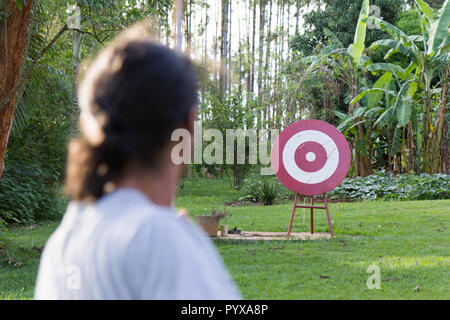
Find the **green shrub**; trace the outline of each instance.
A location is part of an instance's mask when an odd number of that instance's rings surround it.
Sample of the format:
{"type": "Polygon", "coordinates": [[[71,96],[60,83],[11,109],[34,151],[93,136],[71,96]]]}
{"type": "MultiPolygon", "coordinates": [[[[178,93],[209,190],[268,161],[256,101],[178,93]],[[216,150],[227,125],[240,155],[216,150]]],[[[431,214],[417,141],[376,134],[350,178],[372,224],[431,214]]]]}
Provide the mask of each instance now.
{"type": "MultiPolygon", "coordinates": [[[[450,199],[450,175],[436,174],[432,175],[426,174],[415,175],[409,174],[394,175],[390,172],[381,171],[377,173],[364,178],[360,177],[349,178],[345,179],[342,183],[328,194],[329,199],[344,200],[374,200],[378,199],[389,200],[419,200],[450,199]]],[[[277,200],[293,198],[294,193],[280,183],[275,176],[268,177],[259,175],[256,172],[246,179],[242,190],[243,194],[239,201],[261,202],[268,206],[277,200]]]]}
{"type": "Polygon", "coordinates": [[[4,223],[32,223],[38,220],[45,219],[54,219],[60,217],[66,204],[66,200],[62,194],[59,182],[51,177],[38,165],[14,161],[15,162],[8,162],[1,181],[0,182],[0,219],[4,223]]]}
{"type": "Polygon", "coordinates": [[[238,200],[242,201],[259,202],[265,205],[271,205],[277,200],[285,199],[290,197],[294,194],[287,189],[274,177],[263,177],[254,175],[244,180],[244,185],[242,189],[243,196],[238,200]]]}
{"type": "Polygon", "coordinates": [[[4,245],[4,241],[2,240],[4,240],[3,235],[6,228],[6,223],[0,216],[0,254],[4,245]]]}
{"type": "MultiPolygon", "coordinates": [[[[5,170],[0,181],[0,218],[6,223],[31,223],[38,220],[60,217],[67,201],[61,193],[61,186],[65,168],[67,143],[70,131],[72,111],[71,78],[66,75],[63,70],[52,67],[47,62],[52,61],[47,54],[36,66],[28,81],[21,99],[16,107],[10,136],[6,152],[5,165],[5,170]]],[[[51,55],[51,50],[47,53],[51,55]]]]}
{"type": "Polygon", "coordinates": [[[432,175],[426,174],[415,175],[409,174],[394,175],[390,172],[382,171],[364,178],[358,177],[346,179],[336,188],[329,193],[329,197],[333,199],[364,200],[384,199],[385,200],[421,200],[444,199],[450,199],[450,175],[436,174],[432,175]]]}
{"type": "Polygon", "coordinates": [[[260,199],[264,204],[265,205],[272,205],[274,202],[277,196],[277,192],[276,188],[273,183],[266,180],[265,180],[261,186],[259,191],[260,195],[260,199]]]}

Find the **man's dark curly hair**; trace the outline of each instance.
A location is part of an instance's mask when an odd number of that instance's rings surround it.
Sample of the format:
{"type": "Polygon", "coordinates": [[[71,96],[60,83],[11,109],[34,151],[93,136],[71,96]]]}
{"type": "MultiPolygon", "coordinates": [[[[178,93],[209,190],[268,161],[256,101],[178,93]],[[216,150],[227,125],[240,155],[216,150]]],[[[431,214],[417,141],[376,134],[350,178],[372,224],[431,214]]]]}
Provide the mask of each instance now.
{"type": "Polygon", "coordinates": [[[81,110],[82,130],[81,137],[71,142],[69,149],[66,189],[72,200],[95,201],[105,194],[107,185],[116,181],[128,163],[133,162],[147,168],[157,168],[161,163],[160,153],[169,145],[172,131],[185,123],[190,111],[197,104],[197,92],[195,72],[189,59],[176,51],[155,42],[148,36],[138,35],[134,32],[127,32],[102,51],[88,68],[79,88],[79,98],[81,110]]]}

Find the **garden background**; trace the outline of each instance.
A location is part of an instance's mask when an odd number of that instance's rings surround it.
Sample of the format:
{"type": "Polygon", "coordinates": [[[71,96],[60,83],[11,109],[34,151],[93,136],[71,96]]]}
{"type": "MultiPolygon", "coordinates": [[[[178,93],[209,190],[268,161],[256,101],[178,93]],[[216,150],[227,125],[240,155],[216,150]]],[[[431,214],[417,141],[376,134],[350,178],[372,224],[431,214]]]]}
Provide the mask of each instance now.
{"type": "MultiPolygon", "coordinates": [[[[87,62],[122,30],[135,22],[151,17],[151,28],[161,42],[172,47],[177,43],[194,60],[199,78],[199,118],[204,129],[282,129],[291,123],[303,119],[319,119],[333,124],[345,135],[351,148],[352,160],[348,178],[330,194],[332,219],[337,239],[311,242],[215,242],[245,298],[450,298],[449,271],[450,162],[449,143],[449,35],[450,7],[447,0],[352,0],[219,0],[148,1],[144,0],[76,0],[1,0],[0,8],[0,298],[31,298],[39,256],[45,241],[58,224],[67,204],[63,189],[67,144],[70,138],[78,134],[76,84],[87,62]],[[382,285],[381,290],[369,290],[366,285],[368,266],[374,263],[381,267],[382,285]],[[181,31],[177,33],[175,14],[178,9],[182,12],[181,31]]],[[[211,213],[212,208],[223,208],[232,214],[222,222],[247,231],[287,231],[293,195],[272,176],[259,176],[260,165],[252,165],[242,164],[211,165],[204,163],[191,165],[181,184],[176,202],[177,208],[186,208],[192,216],[211,213]]],[[[300,212],[296,217],[293,231],[308,231],[300,212]]],[[[328,231],[326,219],[318,214],[316,231],[328,231]]]]}

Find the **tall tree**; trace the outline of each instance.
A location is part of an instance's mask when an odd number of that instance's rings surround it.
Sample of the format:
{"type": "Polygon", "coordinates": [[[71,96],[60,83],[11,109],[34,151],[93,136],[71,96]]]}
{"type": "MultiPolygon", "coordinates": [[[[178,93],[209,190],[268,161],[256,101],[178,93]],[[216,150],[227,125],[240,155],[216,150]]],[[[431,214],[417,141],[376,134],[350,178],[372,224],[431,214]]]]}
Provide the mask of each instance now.
{"type": "Polygon", "coordinates": [[[72,94],[72,135],[77,135],[79,131],[78,128],[79,128],[78,123],[79,113],[77,93],[77,88],[79,69],[81,62],[82,43],[84,35],[80,30],[81,26],[81,11],[80,7],[82,4],[82,0],[77,0],[77,4],[74,8],[73,16],[69,17],[68,22],[69,28],[74,29],[72,30],[73,62],[72,94]]]}
{"type": "MultiPolygon", "coordinates": [[[[315,5],[313,10],[303,15],[305,34],[298,34],[291,40],[291,46],[296,50],[303,52],[307,55],[311,54],[318,45],[326,45],[330,33],[339,39],[345,48],[352,43],[354,27],[357,24],[359,13],[363,0],[344,1],[340,0],[320,0],[320,6],[315,5]]],[[[396,22],[403,6],[403,0],[372,0],[370,5],[377,5],[380,9],[380,13],[385,21],[392,23],[396,22]]],[[[371,30],[367,36],[368,43],[381,38],[384,34],[378,30],[371,30]]]]}
{"type": "Polygon", "coordinates": [[[295,30],[295,34],[298,34],[299,32],[299,24],[300,8],[300,0],[296,0],[296,19],[295,30]]]}
{"type": "MultiPolygon", "coordinates": [[[[272,1],[270,1],[269,5],[269,9],[268,28],[266,40],[266,51],[264,71],[265,76],[264,87],[264,96],[265,96],[267,100],[269,96],[268,91],[270,91],[269,84],[271,76],[270,75],[270,53],[272,33],[271,31],[272,9],[272,1]]],[[[268,101],[264,101],[266,102],[264,108],[264,119],[268,124],[270,121],[270,102],[268,101]]]]}
{"type": "Polygon", "coordinates": [[[229,32],[228,47],[228,92],[231,93],[232,75],[232,64],[231,66],[232,56],[232,0],[228,0],[229,2],[229,18],[228,16],[229,23],[229,27],[228,34],[229,32]]]}
{"type": "Polygon", "coordinates": [[[257,0],[253,0],[253,13],[252,17],[253,21],[252,26],[252,42],[251,51],[249,54],[249,58],[251,59],[250,64],[250,84],[249,89],[248,91],[252,93],[254,92],[254,88],[255,70],[255,58],[254,60],[255,53],[255,49],[256,29],[256,12],[257,0]]]}
{"type": "Polygon", "coordinates": [[[0,118],[0,180],[4,170],[4,158],[14,115],[14,111],[18,95],[24,64],[23,58],[25,53],[30,33],[30,19],[34,2],[32,0],[24,1],[6,0],[1,2],[0,6],[0,10],[3,14],[0,20],[1,25],[0,34],[0,118]]]}
{"type": "Polygon", "coordinates": [[[219,6],[216,6],[216,14],[215,19],[216,23],[215,27],[214,46],[214,57],[215,61],[214,72],[214,79],[216,86],[218,83],[218,79],[217,66],[219,65],[218,60],[218,52],[219,46],[218,42],[219,36],[218,37],[219,31],[219,26],[218,28],[219,22],[219,6]]]}
{"type": "Polygon", "coordinates": [[[220,64],[219,79],[219,83],[221,90],[222,95],[226,93],[227,89],[227,78],[228,43],[228,18],[229,0],[222,0],[221,5],[222,5],[221,26],[221,47],[220,64]]]}
{"type": "Polygon", "coordinates": [[[265,14],[266,0],[260,0],[260,16],[259,21],[260,21],[259,44],[259,48],[258,71],[258,79],[257,83],[258,89],[258,96],[260,105],[262,105],[263,101],[263,92],[262,88],[263,80],[263,74],[264,62],[263,58],[264,50],[264,42],[265,20],[265,14]]]}
{"type": "Polygon", "coordinates": [[[205,0],[204,3],[204,65],[208,64],[207,63],[207,59],[208,53],[207,48],[207,44],[208,32],[207,34],[208,26],[209,22],[208,11],[209,6],[207,0],[205,0]]]}

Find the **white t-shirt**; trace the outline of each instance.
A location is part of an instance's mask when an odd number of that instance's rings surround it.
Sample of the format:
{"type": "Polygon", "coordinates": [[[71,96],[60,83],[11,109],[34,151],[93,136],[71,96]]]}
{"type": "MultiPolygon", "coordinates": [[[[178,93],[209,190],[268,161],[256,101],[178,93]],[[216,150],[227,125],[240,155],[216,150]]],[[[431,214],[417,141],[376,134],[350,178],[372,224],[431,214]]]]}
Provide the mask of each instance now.
{"type": "Polygon", "coordinates": [[[209,238],[194,224],[177,217],[174,209],[155,205],[136,189],[127,188],[118,190],[103,197],[94,204],[84,204],[74,201],[70,203],[61,223],[46,244],[41,258],[35,291],[35,299],[241,299],[240,294],[225,268],[221,259],[209,238]]]}

